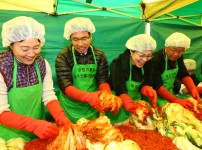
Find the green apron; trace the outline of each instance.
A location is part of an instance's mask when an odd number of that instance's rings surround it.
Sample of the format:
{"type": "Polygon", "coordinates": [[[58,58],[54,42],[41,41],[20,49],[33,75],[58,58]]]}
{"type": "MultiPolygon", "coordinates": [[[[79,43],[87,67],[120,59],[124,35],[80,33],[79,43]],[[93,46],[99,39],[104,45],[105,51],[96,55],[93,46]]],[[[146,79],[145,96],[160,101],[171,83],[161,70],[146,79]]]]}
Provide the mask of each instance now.
{"type": "MultiPolygon", "coordinates": [[[[132,80],[132,64],[131,57],[129,61],[130,67],[130,73],[129,78],[126,82],[127,94],[132,98],[134,102],[137,100],[138,100],[142,99],[142,96],[139,90],[139,86],[140,86],[142,82],[136,82],[132,80]]],[[[110,119],[110,121],[113,125],[115,123],[119,123],[124,121],[128,119],[130,115],[130,112],[129,112],[122,106],[119,110],[118,114],[113,114],[112,112],[108,111],[105,113],[110,119]]],[[[141,68],[142,74],[144,74],[144,72],[143,68],[141,68]]]]}
{"type": "MultiPolygon", "coordinates": [[[[24,116],[34,117],[32,118],[40,119],[44,118],[44,108],[42,102],[42,83],[39,69],[38,64],[39,63],[35,62],[37,74],[39,81],[39,83],[35,85],[20,88],[16,87],[17,83],[17,65],[15,57],[14,60],[13,81],[13,87],[8,93],[8,102],[10,106],[11,111],[24,116]]],[[[32,132],[28,132],[23,130],[17,130],[1,124],[0,127],[0,137],[6,140],[13,138],[23,137],[26,141],[36,138],[36,137],[32,132]]]]}
{"type": "MultiPolygon", "coordinates": [[[[97,64],[96,58],[92,46],[90,46],[92,51],[95,63],[96,64],[77,64],[76,58],[75,56],[74,47],[72,47],[73,58],[74,60],[74,65],[72,71],[73,81],[73,85],[77,88],[84,91],[90,92],[97,91],[98,89],[95,78],[97,70],[98,65],[97,64]]],[[[87,102],[82,102],[72,99],[64,94],[63,93],[61,90],[59,95],[60,97],[60,101],[61,105],[65,112],[68,118],[74,123],[79,119],[83,117],[84,117],[87,119],[91,120],[91,119],[99,117],[99,112],[87,102]]]]}
{"type": "Polygon", "coordinates": [[[199,81],[201,81],[202,83],[202,74],[200,74],[199,77],[199,81]]]}
{"type": "MultiPolygon", "coordinates": [[[[168,65],[168,59],[166,54],[165,69],[165,70],[161,76],[163,81],[163,85],[167,90],[173,94],[173,84],[177,75],[179,69],[178,67],[178,63],[176,64],[176,68],[170,70],[169,71],[167,67],[168,65]]],[[[157,106],[162,106],[167,103],[168,103],[168,101],[159,96],[158,97],[157,106]]]]}

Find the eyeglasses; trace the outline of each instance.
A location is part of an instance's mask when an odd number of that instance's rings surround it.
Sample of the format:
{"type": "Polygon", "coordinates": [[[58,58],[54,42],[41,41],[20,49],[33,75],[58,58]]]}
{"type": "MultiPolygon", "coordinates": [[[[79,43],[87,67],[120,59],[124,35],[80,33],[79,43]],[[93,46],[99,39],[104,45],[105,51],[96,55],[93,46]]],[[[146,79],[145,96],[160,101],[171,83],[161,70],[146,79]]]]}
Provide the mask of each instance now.
{"type": "Polygon", "coordinates": [[[182,54],[185,50],[185,48],[181,47],[168,47],[171,52],[174,53],[182,54]]]}
{"type": "Polygon", "coordinates": [[[90,36],[88,37],[82,37],[81,39],[75,38],[72,39],[72,41],[74,44],[78,44],[81,40],[81,43],[87,43],[90,38],[90,36]]]}
{"type": "Polygon", "coordinates": [[[148,61],[149,60],[154,56],[152,54],[148,55],[146,55],[138,51],[131,51],[137,53],[141,60],[142,58],[144,61],[145,57],[148,61]]]}

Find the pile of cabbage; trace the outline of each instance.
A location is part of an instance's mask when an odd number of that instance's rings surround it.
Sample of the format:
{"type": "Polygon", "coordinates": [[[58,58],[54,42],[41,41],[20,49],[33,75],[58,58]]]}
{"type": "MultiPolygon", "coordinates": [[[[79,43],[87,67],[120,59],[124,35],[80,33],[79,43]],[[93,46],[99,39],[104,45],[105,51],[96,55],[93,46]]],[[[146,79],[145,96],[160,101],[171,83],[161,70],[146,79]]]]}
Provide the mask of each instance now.
{"type": "MultiPolygon", "coordinates": [[[[176,103],[168,103],[158,109],[151,108],[146,102],[138,101],[142,103],[146,108],[147,106],[147,111],[143,111],[142,109],[136,113],[138,115],[132,114],[131,115],[128,122],[134,124],[134,128],[139,129],[157,130],[162,136],[169,137],[173,139],[173,142],[179,150],[201,150],[202,148],[202,122],[195,117],[193,113],[187,109],[176,103]],[[149,115],[145,118],[145,112],[149,115]],[[143,114],[144,118],[145,119],[140,119],[143,114]],[[159,112],[160,109],[160,114],[159,112]]],[[[189,99],[187,100],[192,101],[195,107],[193,108],[197,110],[197,104],[194,104],[193,102],[196,102],[196,100],[189,99]]]]}
{"type": "Polygon", "coordinates": [[[162,108],[161,121],[159,121],[156,125],[157,128],[159,133],[164,136],[169,137],[173,139],[173,143],[177,146],[178,149],[183,150],[198,150],[202,149],[202,122],[195,117],[192,112],[187,109],[176,103],[166,103],[162,108]]]}
{"type": "Polygon", "coordinates": [[[105,116],[100,116],[99,118],[88,120],[84,118],[79,119],[76,124],[73,124],[71,128],[70,127],[66,132],[62,126],[59,131],[59,135],[49,144],[46,147],[47,150],[82,150],[86,149],[91,150],[140,150],[140,148],[137,143],[131,140],[123,140],[122,134],[121,134],[119,130],[115,128],[110,124],[110,119],[105,116]]]}

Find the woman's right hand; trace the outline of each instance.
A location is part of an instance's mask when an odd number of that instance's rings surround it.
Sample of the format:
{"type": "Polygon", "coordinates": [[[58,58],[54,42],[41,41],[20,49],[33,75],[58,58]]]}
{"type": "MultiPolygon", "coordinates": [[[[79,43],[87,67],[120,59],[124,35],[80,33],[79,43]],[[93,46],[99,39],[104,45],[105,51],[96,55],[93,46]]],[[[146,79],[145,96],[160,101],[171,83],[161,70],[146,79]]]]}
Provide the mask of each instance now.
{"type": "Polygon", "coordinates": [[[0,122],[6,126],[8,126],[18,130],[21,129],[27,131],[32,132],[36,135],[41,139],[45,139],[55,137],[59,134],[59,129],[56,124],[43,120],[38,120],[34,118],[26,116],[23,116],[12,111],[4,111],[4,112],[0,114],[0,122]]]}
{"type": "Polygon", "coordinates": [[[189,109],[194,107],[194,105],[190,102],[189,101],[177,98],[178,99],[175,99],[174,103],[177,103],[184,107],[184,108],[189,109]]]}
{"type": "Polygon", "coordinates": [[[35,122],[33,122],[32,129],[33,127],[33,131],[40,139],[44,140],[43,139],[53,138],[51,137],[56,137],[59,133],[59,129],[56,124],[43,120],[35,120],[35,122]]]}

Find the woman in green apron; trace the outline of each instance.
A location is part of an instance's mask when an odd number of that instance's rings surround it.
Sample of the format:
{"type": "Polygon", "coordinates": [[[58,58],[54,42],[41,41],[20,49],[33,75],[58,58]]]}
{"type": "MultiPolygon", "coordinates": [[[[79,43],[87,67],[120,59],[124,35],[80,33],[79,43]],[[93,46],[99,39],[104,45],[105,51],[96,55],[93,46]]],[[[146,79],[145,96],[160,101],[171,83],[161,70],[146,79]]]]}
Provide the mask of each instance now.
{"type": "Polygon", "coordinates": [[[122,99],[123,105],[117,114],[113,114],[107,111],[106,114],[110,119],[112,123],[119,123],[124,121],[129,118],[130,113],[134,113],[138,105],[134,102],[138,100],[142,100],[142,95],[144,95],[152,101],[153,107],[156,107],[156,97],[157,99],[156,91],[152,87],[152,80],[151,76],[152,70],[152,66],[151,68],[152,63],[150,60],[152,57],[152,52],[156,47],[156,43],[154,39],[150,36],[145,34],[142,34],[132,37],[127,41],[126,46],[127,47],[126,51],[113,60],[110,67],[110,75],[109,82],[111,87],[117,95],[122,99]]]}
{"type": "Polygon", "coordinates": [[[57,136],[59,132],[59,130],[56,124],[44,120],[44,104],[46,106],[58,125],[63,125],[67,128],[71,123],[60,106],[56,96],[53,90],[53,85],[51,69],[47,61],[39,55],[41,50],[41,46],[44,42],[44,26],[32,18],[21,16],[22,17],[17,17],[3,24],[2,37],[3,46],[5,47],[9,46],[9,50],[2,53],[0,53],[0,92],[0,100],[1,98],[0,107],[0,137],[6,140],[21,137],[26,140],[30,140],[37,137],[44,139],[57,136]]]}
{"type": "Polygon", "coordinates": [[[181,80],[184,85],[186,86],[193,98],[197,100],[199,103],[200,99],[200,98],[197,90],[192,79],[190,77],[184,64],[183,59],[183,53],[190,45],[190,39],[185,35],[181,33],[176,32],[172,34],[166,39],[165,46],[167,48],[157,51],[152,59],[153,65],[153,73],[152,77],[155,82],[154,83],[154,87],[157,92],[158,96],[158,106],[162,106],[166,103],[169,102],[173,102],[178,103],[184,107],[187,108],[193,106],[189,102],[179,98],[174,95],[173,94],[173,84],[176,78],[176,77],[181,80]]]}
{"type": "Polygon", "coordinates": [[[62,107],[65,111],[66,115],[75,123],[78,119],[82,118],[91,119],[99,117],[101,110],[99,95],[101,94],[101,90],[105,90],[111,93],[109,85],[107,82],[108,76],[108,65],[106,57],[102,51],[91,45],[92,35],[95,31],[95,27],[90,19],[82,17],[78,17],[70,20],[66,22],[65,27],[64,36],[67,40],[71,39],[72,44],[63,49],[58,55],[56,61],[56,72],[59,86],[60,90],[60,97],[59,99],[62,107]]]}

